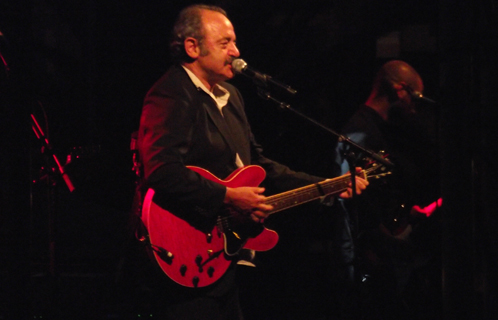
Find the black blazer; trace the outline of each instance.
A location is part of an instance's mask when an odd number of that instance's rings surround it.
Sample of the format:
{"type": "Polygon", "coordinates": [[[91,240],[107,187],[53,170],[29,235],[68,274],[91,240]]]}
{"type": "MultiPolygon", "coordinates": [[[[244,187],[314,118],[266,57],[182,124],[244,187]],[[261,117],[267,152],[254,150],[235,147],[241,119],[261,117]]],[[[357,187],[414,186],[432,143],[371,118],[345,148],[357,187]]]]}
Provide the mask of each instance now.
{"type": "Polygon", "coordinates": [[[261,146],[257,144],[252,134],[244,109],[244,103],[239,91],[233,86],[225,82],[220,84],[230,92],[228,104],[222,109],[226,119],[232,123],[229,127],[212,98],[193,84],[185,70],[180,65],[175,65],[155,83],[146,96],[141,117],[138,138],[138,147],[143,166],[146,185],[156,190],[156,198],[160,196],[162,205],[196,211],[204,215],[213,216],[222,207],[226,189],[223,185],[211,181],[184,167],[189,165],[202,167],[222,180],[236,169],[235,156],[237,152],[245,165],[254,164],[262,166],[268,174],[264,184],[274,190],[283,191],[324,180],[323,178],[295,172],[285,166],[264,157],[261,146]]]}

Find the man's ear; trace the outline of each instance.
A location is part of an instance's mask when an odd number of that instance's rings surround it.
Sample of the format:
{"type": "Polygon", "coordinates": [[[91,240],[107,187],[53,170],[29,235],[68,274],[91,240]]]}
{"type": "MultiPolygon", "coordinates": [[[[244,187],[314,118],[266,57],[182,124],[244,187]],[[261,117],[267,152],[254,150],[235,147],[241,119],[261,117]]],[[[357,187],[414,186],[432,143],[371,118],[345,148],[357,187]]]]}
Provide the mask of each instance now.
{"type": "Polygon", "coordinates": [[[393,83],[393,88],[395,91],[399,99],[401,99],[405,97],[408,94],[407,89],[407,84],[404,82],[400,82],[402,83],[393,83]]]}
{"type": "Polygon", "coordinates": [[[393,85],[393,89],[396,91],[399,91],[404,89],[405,84],[402,82],[403,83],[398,83],[396,82],[391,85],[393,85]]]}
{"type": "Polygon", "coordinates": [[[194,38],[190,37],[184,40],[184,45],[185,51],[188,56],[193,59],[197,59],[200,54],[200,48],[198,40],[194,38]]]}

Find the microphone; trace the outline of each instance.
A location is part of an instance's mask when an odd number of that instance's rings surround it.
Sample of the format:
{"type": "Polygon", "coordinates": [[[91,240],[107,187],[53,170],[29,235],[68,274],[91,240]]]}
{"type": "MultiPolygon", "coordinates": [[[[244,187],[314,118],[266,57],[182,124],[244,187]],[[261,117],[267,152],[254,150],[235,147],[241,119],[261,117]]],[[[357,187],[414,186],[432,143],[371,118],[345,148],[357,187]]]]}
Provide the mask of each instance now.
{"type": "Polygon", "coordinates": [[[437,103],[433,100],[423,95],[421,92],[417,91],[411,91],[411,96],[416,100],[424,101],[425,102],[432,104],[436,104],[437,103]]]}
{"type": "Polygon", "coordinates": [[[270,76],[259,72],[249,67],[245,61],[241,59],[236,59],[232,61],[232,67],[235,72],[242,74],[248,77],[253,79],[256,83],[256,84],[260,84],[266,87],[268,84],[272,84],[278,87],[283,89],[291,94],[296,94],[297,91],[285,84],[279,82],[275,80],[270,76]]]}
{"type": "Polygon", "coordinates": [[[411,96],[414,100],[417,100],[426,102],[431,104],[435,104],[437,103],[433,100],[425,96],[420,92],[415,90],[410,86],[403,82],[402,81],[401,85],[411,96]]]}

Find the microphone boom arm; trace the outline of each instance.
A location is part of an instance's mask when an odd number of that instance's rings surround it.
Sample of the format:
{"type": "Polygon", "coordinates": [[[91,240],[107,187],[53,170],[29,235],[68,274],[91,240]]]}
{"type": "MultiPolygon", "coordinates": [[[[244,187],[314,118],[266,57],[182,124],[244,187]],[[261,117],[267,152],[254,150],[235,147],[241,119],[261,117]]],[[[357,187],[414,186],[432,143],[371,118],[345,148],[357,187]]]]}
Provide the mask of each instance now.
{"type": "Polygon", "coordinates": [[[388,167],[394,167],[393,163],[386,159],[381,155],[359,145],[346,136],[342,135],[313,119],[294,109],[288,104],[275,98],[267,91],[261,88],[258,88],[258,95],[264,99],[272,101],[279,105],[280,108],[291,111],[299,116],[304,119],[310,122],[324,130],[338,137],[339,141],[349,144],[353,148],[384,165],[388,167]]]}
{"type": "Polygon", "coordinates": [[[293,95],[297,93],[297,91],[289,86],[278,81],[274,79],[270,76],[259,72],[250,68],[244,60],[240,59],[236,59],[232,61],[232,67],[235,72],[242,74],[248,77],[253,78],[254,83],[258,86],[267,88],[269,83],[270,84],[284,90],[293,95]]]}

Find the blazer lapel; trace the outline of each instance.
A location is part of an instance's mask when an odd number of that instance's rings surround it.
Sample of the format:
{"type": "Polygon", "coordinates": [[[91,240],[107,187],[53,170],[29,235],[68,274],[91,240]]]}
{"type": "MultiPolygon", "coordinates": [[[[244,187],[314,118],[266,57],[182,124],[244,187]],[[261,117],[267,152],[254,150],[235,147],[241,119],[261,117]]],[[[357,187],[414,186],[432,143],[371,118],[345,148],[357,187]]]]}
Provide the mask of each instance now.
{"type": "Polygon", "coordinates": [[[235,143],[232,137],[232,133],[223,116],[220,111],[217,107],[215,103],[210,101],[203,101],[202,103],[204,108],[206,109],[208,114],[233,152],[233,153],[237,153],[237,148],[235,143]]]}

